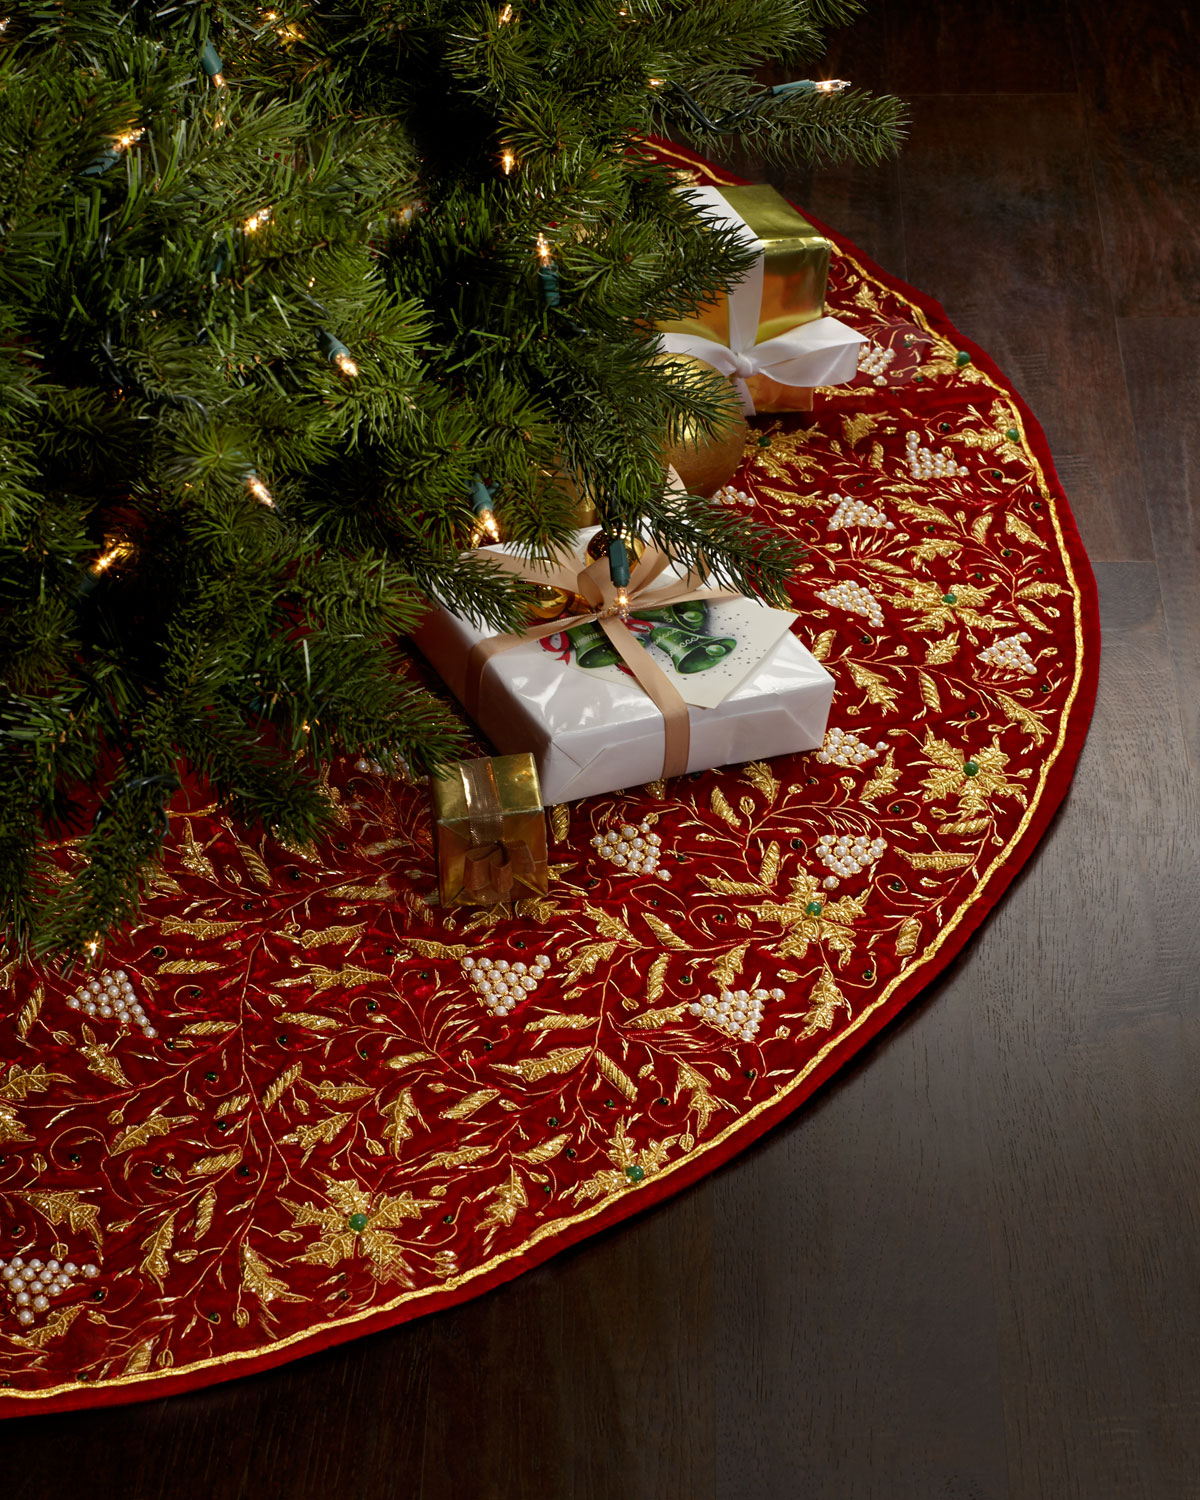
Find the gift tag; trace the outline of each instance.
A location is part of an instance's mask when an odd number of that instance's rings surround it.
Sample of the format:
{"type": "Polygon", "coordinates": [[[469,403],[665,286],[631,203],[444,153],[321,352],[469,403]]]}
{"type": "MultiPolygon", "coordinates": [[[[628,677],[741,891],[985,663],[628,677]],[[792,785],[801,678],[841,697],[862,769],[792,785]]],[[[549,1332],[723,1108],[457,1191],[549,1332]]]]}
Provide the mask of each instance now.
{"type": "MultiPolygon", "coordinates": [[[[758,667],[798,617],[790,611],[774,609],[758,601],[743,597],[713,601],[697,599],[631,613],[627,626],[688,704],[713,709],[737,689],[758,667]]],[[[590,676],[619,684],[633,677],[598,624],[591,623],[543,637],[541,648],[590,676]]]]}

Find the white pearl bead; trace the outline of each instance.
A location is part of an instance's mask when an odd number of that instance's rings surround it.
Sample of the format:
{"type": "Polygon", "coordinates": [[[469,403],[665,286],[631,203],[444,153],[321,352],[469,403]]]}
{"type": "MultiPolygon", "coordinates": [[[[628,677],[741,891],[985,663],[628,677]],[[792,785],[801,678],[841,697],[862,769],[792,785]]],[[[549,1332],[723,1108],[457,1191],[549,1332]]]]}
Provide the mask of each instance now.
{"type": "Polygon", "coordinates": [[[701,1004],[693,1002],[688,1008],[690,1014],[694,1016],[699,1016],[703,1013],[703,1008],[701,1004]]]}
{"type": "Polygon", "coordinates": [[[39,1295],[34,1298],[32,1305],[36,1311],[45,1311],[49,1306],[49,1299],[44,1295],[39,1295]]]}
{"type": "Polygon", "coordinates": [[[495,971],[502,973],[507,972],[509,968],[509,964],[507,960],[502,959],[495,962],[494,967],[495,971]]]}
{"type": "Polygon", "coordinates": [[[25,1326],[27,1326],[33,1322],[34,1318],[33,1312],[23,1307],[17,1314],[18,1322],[25,1326]]]}
{"type": "Polygon", "coordinates": [[[538,955],[533,962],[544,969],[549,967],[551,963],[550,957],[543,955],[538,955]]]}
{"type": "Polygon", "coordinates": [[[76,1275],[78,1271],[78,1267],[74,1262],[68,1261],[63,1264],[62,1271],[68,1276],[72,1276],[76,1275]]]}
{"type": "Polygon", "coordinates": [[[85,1263],[82,1269],[84,1276],[91,1278],[96,1278],[99,1274],[99,1267],[93,1263],[85,1263]]]}
{"type": "Polygon", "coordinates": [[[27,1291],[23,1289],[15,1294],[15,1303],[19,1306],[26,1306],[30,1303],[31,1299],[30,1295],[27,1291]]]}
{"type": "Polygon", "coordinates": [[[468,955],[462,961],[462,965],[465,970],[470,971],[476,967],[476,960],[472,957],[468,955]]]}

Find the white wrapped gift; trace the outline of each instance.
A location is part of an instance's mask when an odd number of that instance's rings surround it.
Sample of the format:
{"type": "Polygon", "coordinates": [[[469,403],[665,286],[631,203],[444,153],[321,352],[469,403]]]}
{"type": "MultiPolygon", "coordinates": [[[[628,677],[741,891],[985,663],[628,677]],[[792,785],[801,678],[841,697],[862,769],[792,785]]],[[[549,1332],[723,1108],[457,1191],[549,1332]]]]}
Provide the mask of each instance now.
{"type": "MultiPolygon", "coordinates": [[[[580,669],[548,652],[538,639],[530,639],[492,656],[478,678],[472,715],[499,754],[533,753],[545,804],[560,803],[653,781],[663,776],[666,736],[664,715],[632,676],[615,682],[580,669]]],[[[756,668],[716,707],[685,706],[689,733],[685,768],[690,772],[818,748],[822,744],[833,693],[833,679],[793,635],[784,633],[756,668]]],[[[467,662],[473,648],[490,637],[490,631],[435,605],[414,637],[417,645],[462,703],[471,708],[467,662]]],[[[581,566],[589,531],[577,533],[576,544],[581,566]]],[[[662,575],[663,580],[682,580],[684,575],[671,566],[662,575]]],[[[512,556],[511,548],[486,549],[512,556]]]]}

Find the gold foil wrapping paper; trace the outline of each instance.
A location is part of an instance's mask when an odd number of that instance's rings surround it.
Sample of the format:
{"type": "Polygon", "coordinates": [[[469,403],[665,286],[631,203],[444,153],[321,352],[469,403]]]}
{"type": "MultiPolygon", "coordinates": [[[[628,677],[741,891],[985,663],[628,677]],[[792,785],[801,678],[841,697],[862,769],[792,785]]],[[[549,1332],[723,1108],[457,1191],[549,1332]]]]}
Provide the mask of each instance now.
{"type": "MultiPolygon", "coordinates": [[[[816,230],[777,190],[767,185],[723,186],[719,192],[762,243],[764,277],[756,343],[761,343],[825,316],[825,299],[831,252],[830,241],[816,230]]],[[[807,411],[812,409],[812,387],[786,385],[761,372],[745,378],[756,411],[807,411]]],[[[723,294],[717,300],[700,308],[692,318],[658,323],[660,331],[695,335],[728,345],[730,341],[729,295],[723,294]]]]}
{"type": "Polygon", "coordinates": [[[533,755],[525,753],[459,763],[431,780],[434,838],[442,905],[486,906],[547,893],[549,877],[546,820],[533,755]]]}

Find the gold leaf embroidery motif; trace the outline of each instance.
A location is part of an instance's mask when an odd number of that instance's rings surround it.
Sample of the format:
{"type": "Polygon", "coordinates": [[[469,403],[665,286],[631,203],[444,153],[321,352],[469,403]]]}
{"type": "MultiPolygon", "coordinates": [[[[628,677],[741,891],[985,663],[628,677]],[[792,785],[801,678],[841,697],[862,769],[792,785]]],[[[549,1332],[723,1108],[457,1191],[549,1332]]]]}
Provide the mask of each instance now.
{"type": "Polygon", "coordinates": [[[214,1175],[238,1164],[242,1157],[243,1151],[239,1148],[227,1152],[208,1155],[195,1162],[189,1169],[188,1176],[209,1175],[214,1175]]]}
{"type": "Polygon", "coordinates": [[[864,690],[868,702],[889,709],[893,707],[898,696],[897,691],[889,686],[881,675],[870,670],[853,661],[848,661],[847,665],[852,679],[856,686],[864,690]]]}
{"type": "Polygon", "coordinates": [[[22,1009],[17,1019],[16,1028],[17,1035],[20,1040],[24,1041],[40,1013],[45,997],[45,986],[40,983],[34,986],[29,998],[22,1009]]]}
{"type": "Polygon", "coordinates": [[[527,1150],[517,1154],[517,1159],[532,1164],[544,1163],[560,1153],[571,1140],[570,1135],[564,1133],[554,1136],[527,1150]]]}
{"type": "Polygon", "coordinates": [[[909,916],[901,925],[895,943],[895,951],[898,956],[908,956],[915,952],[918,944],[920,933],[920,922],[914,917],[909,916]]]}
{"type": "Polygon", "coordinates": [[[524,1031],[543,1031],[551,1029],[584,1029],[595,1026],[596,1018],[591,1015],[576,1013],[552,1013],[525,1024],[524,1031]]]}
{"type": "Polygon", "coordinates": [[[448,1109],[440,1113],[441,1118],[459,1120],[467,1118],[499,1096],[500,1089],[484,1089],[473,1092],[448,1109]]]}
{"type": "Polygon", "coordinates": [[[651,1004],[663,995],[665,988],[665,981],[670,962],[670,955],[665,953],[658,956],[651,965],[647,975],[645,998],[646,1002],[651,1004]]]}
{"type": "Polygon", "coordinates": [[[587,1047],[575,1048],[558,1048],[540,1057],[523,1059],[517,1064],[494,1064],[497,1070],[520,1076],[527,1082],[533,1082],[552,1074],[563,1074],[575,1068],[590,1054],[591,1049],[587,1047]]]}
{"type": "Polygon", "coordinates": [[[849,1018],[851,1011],[850,1004],[835,982],[830,970],[826,967],[811,994],[809,1008],[803,1018],[806,1027],[801,1034],[807,1038],[822,1030],[828,1031],[833,1025],[838,1009],[844,1009],[849,1018]]]}
{"type": "Polygon", "coordinates": [[[595,1061],[600,1072],[605,1079],[632,1101],[637,1098],[637,1089],[635,1084],[619,1066],[603,1052],[596,1050],[595,1061]]]}
{"type": "Polygon", "coordinates": [[[172,1212],[165,1216],[154,1231],[142,1242],[141,1247],[146,1253],[139,1267],[142,1274],[152,1277],[162,1290],[169,1268],[167,1257],[173,1242],[176,1213],[172,1212]]]}
{"type": "Polygon", "coordinates": [[[720,788],[714,788],[711,793],[710,804],[712,811],[732,828],[737,829],[741,827],[741,819],[732,807],[720,788]]]}

